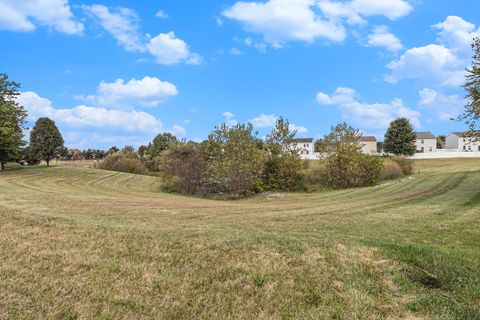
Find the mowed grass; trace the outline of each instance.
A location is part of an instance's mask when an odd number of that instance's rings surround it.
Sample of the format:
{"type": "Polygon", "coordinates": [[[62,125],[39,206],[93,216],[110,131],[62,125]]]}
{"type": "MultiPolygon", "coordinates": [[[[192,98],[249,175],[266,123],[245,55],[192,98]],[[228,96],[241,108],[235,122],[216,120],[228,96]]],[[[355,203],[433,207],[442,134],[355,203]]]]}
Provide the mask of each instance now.
{"type": "Polygon", "coordinates": [[[57,167],[39,167],[0,173],[0,319],[137,319],[141,318],[168,319],[480,319],[480,159],[455,159],[417,162],[414,176],[375,187],[331,192],[300,194],[271,194],[240,201],[213,201],[160,193],[158,178],[89,169],[57,167]]]}

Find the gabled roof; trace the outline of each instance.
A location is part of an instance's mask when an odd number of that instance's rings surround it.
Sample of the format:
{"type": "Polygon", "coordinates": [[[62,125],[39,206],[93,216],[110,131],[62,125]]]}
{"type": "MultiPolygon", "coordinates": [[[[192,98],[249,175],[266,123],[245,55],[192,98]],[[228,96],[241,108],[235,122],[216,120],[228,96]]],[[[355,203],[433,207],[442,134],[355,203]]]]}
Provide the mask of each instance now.
{"type": "Polygon", "coordinates": [[[454,134],[459,137],[467,137],[476,136],[476,137],[480,136],[480,131],[469,131],[465,132],[452,132],[452,134],[454,134]]]}
{"type": "Polygon", "coordinates": [[[311,143],[313,142],[313,138],[296,138],[293,140],[297,143],[311,143]]]}
{"type": "Polygon", "coordinates": [[[436,137],[430,132],[418,132],[414,133],[416,134],[416,139],[436,139],[436,137]]]}
{"type": "Polygon", "coordinates": [[[375,136],[361,136],[359,139],[360,142],[376,142],[377,140],[375,136]]]}

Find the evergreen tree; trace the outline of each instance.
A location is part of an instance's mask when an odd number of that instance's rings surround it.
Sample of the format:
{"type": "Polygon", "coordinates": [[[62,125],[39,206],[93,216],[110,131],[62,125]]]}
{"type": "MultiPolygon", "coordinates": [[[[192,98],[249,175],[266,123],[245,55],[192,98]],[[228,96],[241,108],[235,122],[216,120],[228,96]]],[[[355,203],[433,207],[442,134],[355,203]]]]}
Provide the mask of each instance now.
{"type": "Polygon", "coordinates": [[[50,165],[50,161],[58,156],[59,152],[62,150],[64,142],[63,138],[59,130],[55,124],[55,122],[48,118],[39,118],[36,123],[30,134],[30,146],[34,154],[38,155],[41,159],[45,160],[48,166],[50,165]]]}
{"type": "Polygon", "coordinates": [[[400,118],[391,122],[389,127],[385,135],[384,146],[384,152],[399,155],[411,156],[415,154],[416,150],[415,142],[416,140],[416,135],[410,122],[407,118],[400,118]]]}
{"type": "Polygon", "coordinates": [[[2,73],[0,76],[0,166],[3,171],[6,162],[15,159],[19,155],[20,147],[24,145],[23,136],[23,132],[25,121],[27,114],[24,108],[15,101],[19,94],[20,84],[8,80],[8,75],[2,73]]]}

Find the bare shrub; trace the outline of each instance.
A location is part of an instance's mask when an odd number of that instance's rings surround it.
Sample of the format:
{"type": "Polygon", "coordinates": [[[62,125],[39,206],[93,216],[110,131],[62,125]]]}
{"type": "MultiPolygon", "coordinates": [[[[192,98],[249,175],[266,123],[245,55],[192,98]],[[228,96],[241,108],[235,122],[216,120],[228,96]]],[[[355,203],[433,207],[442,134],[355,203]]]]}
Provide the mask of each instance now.
{"type": "Polygon", "coordinates": [[[390,161],[386,161],[384,164],[384,179],[389,180],[391,180],[399,178],[403,175],[401,168],[397,162],[390,161]]]}
{"type": "Polygon", "coordinates": [[[99,163],[97,167],[100,169],[130,173],[139,174],[148,174],[147,162],[145,159],[141,159],[137,158],[129,157],[121,153],[116,153],[106,157],[103,161],[99,163]]]}
{"type": "Polygon", "coordinates": [[[407,157],[401,156],[395,156],[397,157],[392,157],[390,160],[397,163],[400,167],[403,174],[404,175],[411,175],[413,172],[414,165],[414,161],[406,158],[407,157]]]}

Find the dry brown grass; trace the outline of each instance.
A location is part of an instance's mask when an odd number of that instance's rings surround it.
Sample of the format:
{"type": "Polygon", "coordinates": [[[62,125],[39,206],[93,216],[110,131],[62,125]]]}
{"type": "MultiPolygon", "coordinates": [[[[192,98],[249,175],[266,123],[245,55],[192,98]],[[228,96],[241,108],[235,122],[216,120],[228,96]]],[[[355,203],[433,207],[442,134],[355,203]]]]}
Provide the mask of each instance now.
{"type": "MultiPolygon", "coordinates": [[[[479,265],[480,213],[477,206],[464,206],[478,191],[480,161],[418,163],[415,178],[377,187],[320,193],[259,196],[251,199],[231,202],[205,200],[158,192],[158,180],[153,177],[103,171],[71,168],[32,168],[0,174],[0,319],[139,318],[273,319],[284,318],[345,319],[394,319],[437,318],[456,319],[460,313],[448,304],[434,308],[429,301],[443,301],[444,295],[417,285],[405,272],[410,265],[408,260],[388,249],[390,245],[421,245],[441,249],[448,258],[451,246],[465,255],[473,266],[479,265]]],[[[470,305],[476,295],[456,294],[451,298],[461,305],[470,305]]],[[[458,260],[457,268],[462,268],[466,261],[458,260]]]]}

